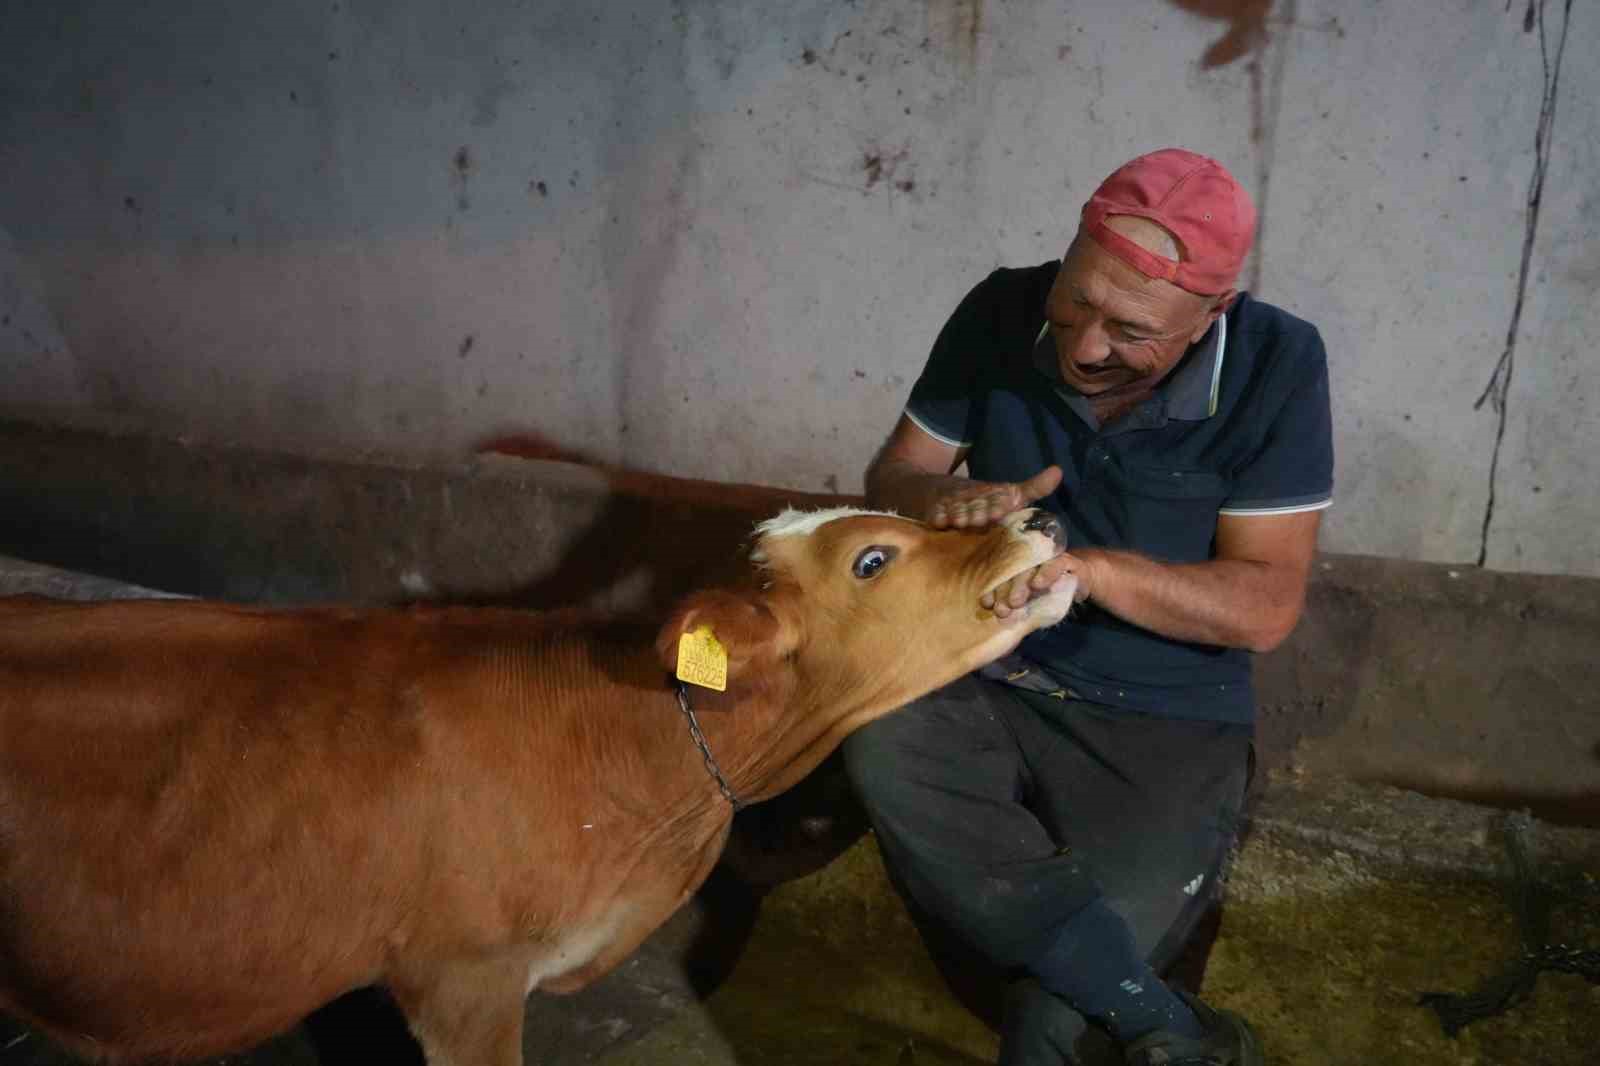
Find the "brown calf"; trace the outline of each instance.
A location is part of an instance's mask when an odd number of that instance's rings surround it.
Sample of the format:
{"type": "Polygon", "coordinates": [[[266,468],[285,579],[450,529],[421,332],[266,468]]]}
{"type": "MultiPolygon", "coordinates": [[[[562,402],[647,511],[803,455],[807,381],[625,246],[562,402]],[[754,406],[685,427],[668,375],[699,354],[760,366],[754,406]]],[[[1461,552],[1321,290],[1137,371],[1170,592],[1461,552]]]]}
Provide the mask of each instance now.
{"type": "Polygon", "coordinates": [[[1070,582],[1002,622],[977,605],[981,593],[1059,552],[1054,521],[1026,511],[985,533],[940,532],[898,517],[847,511],[784,515],[760,527],[752,589],[697,592],[658,630],[570,615],[470,609],[264,610],[182,601],[70,604],[38,599],[0,601],[0,1005],[80,1051],[110,1058],[195,1057],[249,1047],[355,986],[390,986],[434,1066],[513,1066],[521,1061],[522,1000],[531,989],[572,992],[619,964],[697,888],[719,856],[733,813],[723,785],[742,801],[764,800],[798,781],[855,728],[1011,650],[1027,633],[1060,620],[1072,601],[1070,582]],[[705,625],[727,649],[727,690],[685,690],[722,782],[708,768],[672,678],[680,637],[705,625]]]}

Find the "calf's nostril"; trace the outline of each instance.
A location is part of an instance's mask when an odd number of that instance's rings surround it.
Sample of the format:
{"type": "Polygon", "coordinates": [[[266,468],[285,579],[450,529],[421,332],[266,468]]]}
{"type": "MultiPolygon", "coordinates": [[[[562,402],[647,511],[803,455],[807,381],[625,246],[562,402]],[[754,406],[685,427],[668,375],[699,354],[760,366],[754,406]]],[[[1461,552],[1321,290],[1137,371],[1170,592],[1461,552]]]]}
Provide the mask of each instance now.
{"type": "Polygon", "coordinates": [[[1066,547],[1065,529],[1057,517],[1049,512],[1040,510],[1030,516],[1022,525],[1022,530],[1026,532],[1038,532],[1050,537],[1061,549],[1066,547]]]}

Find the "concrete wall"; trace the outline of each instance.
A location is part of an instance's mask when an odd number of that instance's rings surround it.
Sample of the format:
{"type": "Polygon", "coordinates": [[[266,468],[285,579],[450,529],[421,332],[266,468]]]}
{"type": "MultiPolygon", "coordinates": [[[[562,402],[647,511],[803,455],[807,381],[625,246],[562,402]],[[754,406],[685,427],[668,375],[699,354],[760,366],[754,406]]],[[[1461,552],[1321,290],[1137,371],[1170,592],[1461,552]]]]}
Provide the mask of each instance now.
{"type": "Polygon", "coordinates": [[[12,0],[0,51],[0,415],[311,454],[448,462],[496,431],[527,430],[604,460],[683,475],[847,492],[894,419],[946,312],[990,268],[1059,255],[1082,200],[1106,170],[1138,151],[1178,142],[1221,157],[1255,190],[1264,221],[1251,287],[1321,325],[1333,358],[1340,502],[1325,526],[1329,549],[1537,571],[1600,574],[1600,407],[1596,152],[1600,139],[1600,14],[1588,0],[1443,5],[1280,0],[1262,22],[1266,0],[895,0],[840,2],[482,0],[466,7],[399,0],[168,3],[127,0],[12,0]],[[1506,403],[1475,406],[1504,350],[1522,290],[1506,403]],[[1525,286],[1519,284],[1535,164],[1549,162],[1525,286]],[[1535,138],[1553,104],[1545,154],[1535,138]]]}

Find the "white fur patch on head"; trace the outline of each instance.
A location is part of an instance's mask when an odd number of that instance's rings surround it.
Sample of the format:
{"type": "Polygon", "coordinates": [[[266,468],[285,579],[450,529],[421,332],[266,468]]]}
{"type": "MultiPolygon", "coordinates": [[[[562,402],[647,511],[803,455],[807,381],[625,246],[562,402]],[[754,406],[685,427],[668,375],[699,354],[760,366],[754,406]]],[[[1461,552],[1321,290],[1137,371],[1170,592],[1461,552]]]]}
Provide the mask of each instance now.
{"type": "Polygon", "coordinates": [[[875,511],[852,507],[838,507],[811,511],[788,508],[775,517],[759,523],[755,530],[757,537],[800,535],[809,534],[822,525],[838,519],[857,516],[901,517],[895,513],[888,511],[875,511]]]}
{"type": "MultiPolygon", "coordinates": [[[[758,523],[755,529],[756,540],[773,537],[808,535],[823,525],[841,518],[867,516],[904,518],[892,511],[877,511],[851,507],[837,507],[810,511],[787,508],[775,517],[758,523]]],[[[758,548],[751,554],[752,561],[763,564],[766,560],[765,554],[758,548]]]]}

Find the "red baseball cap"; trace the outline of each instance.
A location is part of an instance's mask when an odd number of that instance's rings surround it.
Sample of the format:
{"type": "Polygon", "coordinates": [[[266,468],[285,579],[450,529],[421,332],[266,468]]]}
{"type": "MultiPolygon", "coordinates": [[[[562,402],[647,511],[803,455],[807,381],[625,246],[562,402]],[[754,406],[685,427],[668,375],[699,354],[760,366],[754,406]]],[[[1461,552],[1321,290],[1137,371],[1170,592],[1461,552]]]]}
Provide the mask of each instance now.
{"type": "Polygon", "coordinates": [[[1167,280],[1192,293],[1215,296],[1228,290],[1236,279],[1253,242],[1257,215],[1248,193],[1221,164],[1205,156],[1170,147],[1143,155],[1123,165],[1104,180],[1082,209],[1081,230],[1106,251],[1151,278],[1167,280]],[[1105,225],[1106,218],[1121,215],[1147,218],[1171,232],[1181,252],[1177,262],[1149,251],[1105,225]]]}

